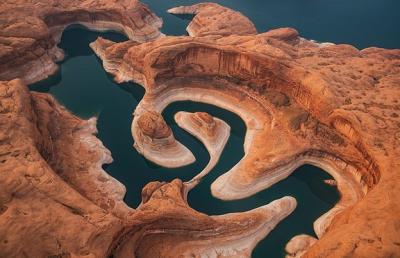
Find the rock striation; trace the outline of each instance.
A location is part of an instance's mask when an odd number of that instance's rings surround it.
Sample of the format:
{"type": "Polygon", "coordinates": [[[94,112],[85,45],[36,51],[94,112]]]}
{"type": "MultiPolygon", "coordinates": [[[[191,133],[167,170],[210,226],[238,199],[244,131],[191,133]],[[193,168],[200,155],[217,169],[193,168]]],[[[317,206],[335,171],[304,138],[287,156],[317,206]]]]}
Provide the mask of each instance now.
{"type": "Polygon", "coordinates": [[[0,228],[0,257],[70,257],[74,255],[78,257],[105,257],[108,252],[108,248],[114,237],[123,227],[122,218],[132,211],[122,201],[125,189],[121,184],[101,170],[101,164],[111,162],[110,154],[94,136],[93,120],[83,121],[73,116],[46,94],[30,93],[25,85],[18,79],[8,82],[0,82],[0,228]]]}
{"type": "MultiPolygon", "coordinates": [[[[68,24],[77,22],[93,29],[117,29],[111,23],[101,20],[102,14],[96,13],[97,8],[106,7],[94,2],[67,3],[39,2],[35,4],[21,2],[10,4],[10,11],[16,11],[21,4],[27,10],[36,10],[43,5],[43,9],[53,11],[51,3],[57,6],[59,12],[47,20],[43,43],[49,35],[55,40],[42,47],[44,52],[36,52],[40,65],[29,59],[30,48],[36,45],[13,45],[14,36],[5,43],[13,47],[16,63],[11,63],[6,54],[1,56],[0,63],[6,68],[0,78],[5,79],[19,77],[23,79],[0,82],[0,257],[176,257],[177,253],[183,256],[249,257],[257,242],[264,238],[275,226],[296,208],[295,198],[285,197],[269,204],[247,212],[213,216],[198,213],[189,207],[186,200],[187,186],[178,179],[169,183],[151,182],[142,190],[142,203],[135,209],[126,206],[123,200],[126,188],[103,171],[102,165],[112,162],[111,154],[94,135],[96,131],[96,119],[82,120],[72,115],[48,94],[40,93],[30,93],[25,83],[36,81],[53,72],[52,68],[45,70],[41,64],[47,64],[53,68],[55,60],[63,56],[55,46],[55,56],[48,48],[56,44],[62,31],[68,24]],[[92,10],[79,11],[70,18],[69,7],[83,8],[78,4],[87,5],[92,10]],[[82,12],[89,17],[89,21],[80,16],[82,12]],[[50,19],[62,19],[52,23],[50,19]]],[[[195,158],[184,146],[175,141],[170,129],[160,114],[161,107],[150,108],[153,103],[149,102],[136,110],[134,133],[136,140],[136,147],[180,156],[183,161],[182,149],[187,155],[186,161],[195,158]]],[[[210,144],[218,143],[219,128],[224,123],[205,114],[196,114],[196,119],[204,125],[204,132],[210,144]]],[[[108,8],[117,8],[119,3],[129,9],[123,16],[127,19],[137,9],[130,9],[132,3],[117,1],[108,8]]],[[[149,12],[130,21],[137,26],[145,18],[144,30],[152,20],[147,19],[153,15],[149,12]]],[[[140,38],[135,26],[135,41],[126,42],[126,49],[140,41],[152,38],[140,38]]],[[[7,28],[25,26],[29,19],[20,22],[12,20],[7,28]]],[[[112,10],[106,9],[104,19],[112,18],[112,10]]],[[[26,36],[26,30],[14,29],[22,33],[21,40],[26,36]]],[[[1,8],[8,7],[8,2],[0,4],[1,8]]],[[[155,157],[158,152],[152,152],[148,157],[155,157]]],[[[118,56],[124,51],[116,51],[113,55],[118,56]]],[[[224,148],[215,146],[217,152],[224,148]]],[[[111,69],[118,64],[110,64],[111,69]]],[[[230,134],[225,131],[224,138],[230,134]]],[[[143,7],[139,2],[136,7],[143,7]]]]}
{"type": "Polygon", "coordinates": [[[131,39],[141,42],[157,38],[161,35],[159,29],[162,23],[161,19],[156,16],[143,4],[136,0],[129,1],[123,0],[99,0],[93,1],[87,0],[83,1],[77,0],[68,1],[58,0],[37,0],[33,1],[21,0],[10,0],[0,2],[0,80],[10,80],[16,78],[20,78],[27,84],[43,79],[52,74],[58,69],[56,62],[62,60],[64,56],[63,51],[57,47],[64,29],[73,24],[80,24],[90,29],[102,31],[107,30],[122,32],[131,39]]]}
{"type": "MultiPolygon", "coordinates": [[[[351,46],[319,43],[301,38],[295,29],[282,28],[255,35],[237,35],[233,32],[222,33],[218,27],[204,25],[208,33],[202,35],[198,20],[196,30],[189,28],[189,37],[164,37],[147,43],[114,43],[100,38],[91,45],[103,61],[105,69],[114,75],[117,82],[134,81],[143,85],[147,92],[141,103],[151,104],[158,112],[173,101],[190,100],[213,104],[236,113],[245,121],[247,130],[244,147],[245,155],[237,165],[217,179],[211,186],[212,194],[218,198],[229,200],[247,197],[272,185],[288,176],[298,167],[307,163],[323,168],[333,176],[341,195],[341,199],[334,208],[314,222],[314,228],[319,240],[302,251],[305,257],[364,257],[368,256],[383,257],[400,254],[397,225],[399,220],[400,207],[393,196],[400,191],[398,170],[400,165],[397,161],[400,123],[398,97],[400,93],[397,86],[400,73],[400,50],[390,50],[375,48],[359,50],[351,46]]],[[[176,13],[197,13],[198,7],[181,7],[170,12],[176,13]]],[[[220,7],[205,4],[200,8],[216,8],[220,7]]]]}
{"type": "Polygon", "coordinates": [[[198,112],[192,113],[181,111],[175,114],[175,120],[179,126],[200,140],[205,146],[210,155],[210,159],[208,164],[201,172],[188,182],[185,183],[188,191],[195,187],[201,180],[205,176],[213,169],[218,162],[230,135],[230,126],[220,119],[213,117],[207,113],[203,112],[198,112]]]}
{"type": "Polygon", "coordinates": [[[132,135],[134,136],[135,140],[134,146],[137,150],[140,153],[149,160],[161,166],[172,168],[184,166],[192,163],[196,160],[191,151],[175,139],[170,128],[159,113],[155,111],[147,111],[147,110],[142,113],[136,112],[133,124],[132,125],[132,135]]]}
{"type": "Polygon", "coordinates": [[[193,18],[187,28],[188,35],[195,37],[199,37],[217,35],[219,36],[224,35],[254,35],[258,33],[253,23],[245,16],[238,12],[215,3],[200,3],[190,6],[182,6],[173,8],[168,10],[169,13],[177,15],[193,15],[193,18]]]}

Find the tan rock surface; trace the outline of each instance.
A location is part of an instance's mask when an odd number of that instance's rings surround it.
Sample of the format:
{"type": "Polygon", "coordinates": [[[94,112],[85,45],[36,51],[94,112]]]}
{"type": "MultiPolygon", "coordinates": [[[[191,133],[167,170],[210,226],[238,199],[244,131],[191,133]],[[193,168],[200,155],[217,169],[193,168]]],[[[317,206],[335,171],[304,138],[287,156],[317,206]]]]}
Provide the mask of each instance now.
{"type": "Polygon", "coordinates": [[[131,39],[141,42],[156,38],[161,35],[158,29],[161,25],[161,20],[156,16],[144,5],[136,0],[83,0],[35,0],[31,1],[23,0],[6,0],[0,2],[0,80],[10,80],[14,78],[20,78],[29,83],[45,78],[55,72],[58,68],[55,62],[63,59],[63,51],[57,47],[64,29],[71,24],[80,24],[95,30],[115,30],[123,33],[131,39]]]}
{"type": "Polygon", "coordinates": [[[286,246],[285,250],[287,253],[286,258],[287,258],[296,257],[294,258],[302,257],[307,250],[318,240],[310,236],[306,235],[302,234],[304,235],[298,235],[294,237],[290,240],[286,246]]]}
{"type": "Polygon", "coordinates": [[[132,135],[134,136],[135,140],[134,146],[136,150],[149,160],[161,166],[165,167],[174,168],[184,166],[194,162],[195,158],[189,149],[176,140],[170,129],[159,112],[146,108],[135,110],[135,116],[132,125],[132,135]]]}
{"type": "Polygon", "coordinates": [[[314,229],[320,239],[305,253],[305,257],[386,257],[400,254],[398,222],[400,209],[395,197],[400,192],[398,172],[400,165],[397,160],[400,128],[399,110],[400,50],[389,50],[374,48],[358,50],[348,45],[320,44],[300,38],[294,29],[285,28],[250,36],[218,35],[217,28],[213,37],[165,37],[152,42],[130,46],[99,41],[92,45],[102,59],[107,70],[115,75],[117,81],[133,80],[145,86],[146,95],[142,102],[153,103],[155,110],[161,110],[169,103],[180,100],[191,100],[213,104],[237,113],[246,122],[245,156],[234,168],[216,180],[212,186],[212,194],[223,199],[235,199],[249,196],[287,177],[296,168],[305,163],[316,165],[333,175],[342,196],[338,204],[314,223],[314,229]],[[108,55],[121,49],[118,58],[108,55]],[[120,64],[109,69],[109,64],[120,64]]]}
{"type": "Polygon", "coordinates": [[[198,112],[192,113],[181,111],[174,115],[175,120],[179,126],[200,140],[205,146],[210,156],[209,162],[205,168],[193,178],[189,181],[185,183],[187,191],[188,191],[195,187],[202,179],[205,176],[213,169],[218,162],[230,135],[230,126],[220,119],[213,117],[209,114],[204,112],[198,112]]]}
{"type": "Polygon", "coordinates": [[[30,94],[26,86],[16,79],[10,82],[0,82],[0,211],[0,257],[106,257],[108,245],[122,228],[123,222],[115,215],[129,212],[125,205],[121,205],[118,191],[123,191],[122,186],[103,172],[97,169],[97,164],[111,160],[103,159],[102,155],[107,155],[102,148],[91,148],[85,144],[89,142],[99,145],[99,141],[91,135],[91,121],[82,121],[60,108],[48,94],[30,94]],[[96,176],[104,178],[104,180],[96,180],[96,176]]]}
{"type": "Polygon", "coordinates": [[[215,3],[201,3],[190,6],[182,6],[169,9],[168,12],[172,14],[190,14],[195,15],[187,28],[188,35],[198,37],[202,36],[219,35],[252,35],[257,34],[254,24],[245,16],[238,12],[215,3]]]}

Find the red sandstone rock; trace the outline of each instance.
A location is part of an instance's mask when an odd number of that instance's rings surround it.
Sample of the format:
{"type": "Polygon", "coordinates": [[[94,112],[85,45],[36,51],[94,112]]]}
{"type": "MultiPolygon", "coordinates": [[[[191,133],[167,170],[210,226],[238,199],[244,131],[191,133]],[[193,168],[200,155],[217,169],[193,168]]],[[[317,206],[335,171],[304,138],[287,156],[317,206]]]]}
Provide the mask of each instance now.
{"type": "Polygon", "coordinates": [[[29,83],[45,78],[55,72],[58,68],[55,62],[63,59],[63,51],[56,46],[61,38],[61,34],[66,27],[72,24],[81,24],[91,29],[100,30],[113,30],[122,32],[131,39],[141,42],[156,38],[161,35],[158,29],[161,25],[161,20],[156,16],[144,5],[136,0],[104,0],[90,1],[70,0],[66,1],[60,0],[37,0],[33,1],[21,0],[14,0],[10,1],[1,1],[0,6],[0,80],[10,80],[14,78],[20,78],[29,83]]]}
{"type": "Polygon", "coordinates": [[[193,20],[188,24],[187,30],[190,36],[197,37],[215,35],[221,36],[234,35],[253,35],[257,33],[254,25],[247,17],[238,12],[214,3],[202,3],[189,6],[176,7],[168,10],[169,13],[176,14],[193,14],[194,16],[193,20]]]}

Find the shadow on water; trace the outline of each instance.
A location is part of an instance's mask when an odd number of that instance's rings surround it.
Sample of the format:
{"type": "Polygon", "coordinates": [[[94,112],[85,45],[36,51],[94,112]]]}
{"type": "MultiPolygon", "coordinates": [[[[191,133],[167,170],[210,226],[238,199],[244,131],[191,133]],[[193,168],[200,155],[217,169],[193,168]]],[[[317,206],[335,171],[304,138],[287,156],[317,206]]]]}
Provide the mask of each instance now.
{"type": "Polygon", "coordinates": [[[190,204],[194,209],[211,215],[248,210],[258,207],[283,196],[290,195],[296,198],[298,202],[298,207],[292,215],[281,223],[270,235],[259,244],[253,253],[253,257],[284,257],[284,245],[292,236],[302,233],[313,235],[312,224],[314,220],[332,207],[339,198],[336,188],[324,184],[323,180],[331,177],[320,169],[310,166],[304,166],[298,169],[293,175],[268,189],[243,200],[233,201],[221,201],[212,197],[210,193],[210,184],[220,175],[232,168],[243,156],[243,143],[246,130],[244,122],[235,114],[211,105],[187,101],[173,103],[164,110],[163,114],[167,122],[171,127],[176,138],[191,150],[197,159],[195,163],[178,169],[169,169],[160,167],[145,160],[133,147],[133,141],[130,130],[133,112],[144,93],[143,88],[139,85],[132,83],[117,84],[113,82],[112,77],[105,72],[100,61],[87,45],[99,36],[118,41],[126,39],[115,33],[95,33],[75,26],[67,29],[63,34],[60,46],[64,49],[68,57],[60,63],[61,67],[59,72],[45,80],[30,86],[31,90],[50,93],[69,110],[82,118],[97,117],[98,137],[111,152],[114,159],[113,163],[103,166],[107,172],[126,186],[127,194],[124,200],[130,207],[136,207],[141,201],[141,189],[148,183],[152,181],[170,181],[175,178],[180,178],[185,181],[190,179],[205,167],[209,159],[209,155],[203,145],[195,138],[185,132],[177,126],[173,119],[175,113],[182,110],[194,112],[199,111],[205,111],[227,122],[232,128],[230,138],[218,164],[203,181],[200,185],[190,192],[188,198],[190,204]]]}

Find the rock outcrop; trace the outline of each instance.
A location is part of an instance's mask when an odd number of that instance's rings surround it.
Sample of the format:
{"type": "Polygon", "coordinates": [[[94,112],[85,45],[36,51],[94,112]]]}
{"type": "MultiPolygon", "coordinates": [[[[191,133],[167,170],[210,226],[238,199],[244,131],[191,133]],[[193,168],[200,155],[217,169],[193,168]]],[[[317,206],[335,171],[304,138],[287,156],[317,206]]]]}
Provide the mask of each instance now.
{"type": "Polygon", "coordinates": [[[171,130],[164,120],[160,113],[150,110],[150,111],[143,109],[143,112],[135,112],[135,117],[132,126],[132,135],[134,136],[135,140],[134,146],[138,152],[153,162],[161,166],[172,168],[184,166],[194,162],[195,158],[190,150],[176,140],[173,135],[171,130]]]}
{"type": "Polygon", "coordinates": [[[97,138],[93,136],[93,121],[83,121],[73,116],[69,112],[62,108],[48,94],[30,93],[27,88],[19,79],[8,82],[0,82],[0,233],[0,257],[70,257],[74,255],[78,257],[105,257],[108,252],[108,248],[115,236],[124,227],[121,218],[131,211],[121,200],[124,194],[124,187],[102,171],[100,165],[105,162],[110,162],[111,158],[97,138]]]}
{"type": "Polygon", "coordinates": [[[215,3],[200,3],[190,6],[186,6],[176,7],[168,10],[169,13],[179,15],[185,15],[189,14],[194,16],[192,20],[187,27],[187,31],[190,36],[197,37],[216,35],[221,36],[233,35],[254,35],[258,33],[253,23],[245,16],[238,12],[215,3]]]}
{"type": "Polygon", "coordinates": [[[124,33],[131,39],[141,42],[157,38],[162,34],[158,30],[163,22],[144,5],[136,0],[129,1],[123,0],[112,1],[108,0],[88,1],[73,0],[68,1],[58,0],[37,0],[33,1],[19,0],[10,1],[1,1],[0,7],[0,80],[10,80],[14,78],[21,78],[27,84],[43,79],[55,72],[58,67],[55,62],[62,60],[64,55],[62,50],[57,47],[64,29],[72,24],[80,24],[94,30],[112,30],[124,33]]]}
{"type": "MultiPolygon", "coordinates": [[[[100,39],[91,45],[103,60],[105,69],[115,76],[116,81],[134,81],[143,85],[147,92],[140,105],[152,103],[153,109],[160,113],[166,105],[174,101],[187,100],[209,103],[233,111],[243,119],[247,127],[244,149],[246,154],[236,166],[216,180],[211,187],[213,195],[222,199],[235,199],[247,197],[274,184],[290,175],[294,169],[306,163],[321,167],[333,176],[341,195],[339,203],[331,210],[314,222],[314,228],[319,240],[304,252],[304,257],[363,257],[367,256],[384,257],[400,253],[398,228],[400,207],[393,196],[400,192],[398,172],[400,165],[397,161],[400,123],[398,98],[400,94],[397,85],[400,79],[400,50],[389,50],[374,48],[360,50],[348,45],[321,44],[301,38],[294,29],[285,28],[254,35],[236,35],[232,32],[223,33],[216,27],[206,25],[207,34],[189,32],[194,37],[164,37],[152,42],[142,43],[115,43],[100,39]]],[[[197,13],[197,7],[180,8],[173,13],[197,13]]],[[[200,26],[198,21],[196,31],[201,31],[200,26]]],[[[213,9],[214,5],[204,5],[213,9]]]]}
{"type": "Polygon", "coordinates": [[[205,176],[213,169],[218,162],[230,135],[230,126],[220,119],[213,117],[207,113],[203,112],[190,113],[188,112],[181,111],[175,114],[175,120],[179,126],[200,140],[204,145],[209,153],[210,157],[209,162],[205,168],[191,180],[185,183],[188,191],[195,187],[201,180],[205,176]]]}

